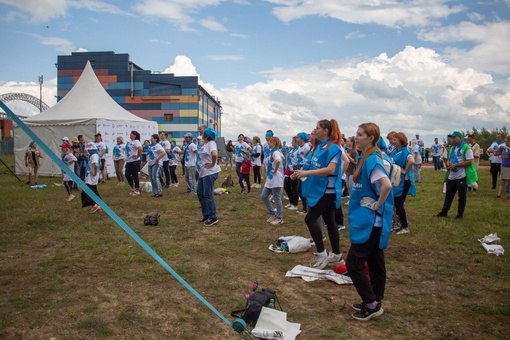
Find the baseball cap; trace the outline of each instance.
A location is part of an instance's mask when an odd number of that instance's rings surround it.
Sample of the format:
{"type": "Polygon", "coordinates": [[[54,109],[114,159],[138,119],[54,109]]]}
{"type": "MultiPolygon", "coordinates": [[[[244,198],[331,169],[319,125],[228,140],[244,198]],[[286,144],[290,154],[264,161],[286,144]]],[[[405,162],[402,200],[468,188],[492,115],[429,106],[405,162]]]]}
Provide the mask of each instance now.
{"type": "Polygon", "coordinates": [[[89,150],[97,150],[97,146],[95,142],[89,142],[86,144],[86,148],[84,149],[89,150]]]}
{"type": "Polygon", "coordinates": [[[185,139],[186,137],[193,138],[193,135],[191,133],[187,133],[184,135],[185,139]]]}
{"type": "Polygon", "coordinates": [[[68,137],[64,137],[60,140],[69,142],[69,138],[68,137]]]}
{"type": "Polygon", "coordinates": [[[170,143],[175,142],[176,142],[175,138],[171,138],[169,141],[170,143]]]}
{"type": "Polygon", "coordinates": [[[66,142],[67,143],[63,143],[63,144],[59,146],[62,148],[66,148],[70,149],[72,148],[70,144],[66,142]]]}
{"type": "Polygon", "coordinates": [[[458,137],[463,138],[463,135],[458,131],[454,131],[453,133],[448,135],[448,137],[458,137]]]}

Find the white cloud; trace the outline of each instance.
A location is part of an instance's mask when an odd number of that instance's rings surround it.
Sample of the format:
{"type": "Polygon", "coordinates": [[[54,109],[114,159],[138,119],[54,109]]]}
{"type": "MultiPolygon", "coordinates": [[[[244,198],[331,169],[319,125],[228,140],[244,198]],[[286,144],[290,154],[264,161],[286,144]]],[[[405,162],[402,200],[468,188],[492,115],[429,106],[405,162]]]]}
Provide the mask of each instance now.
{"type": "Polygon", "coordinates": [[[250,38],[250,35],[245,34],[231,33],[230,36],[244,39],[250,38]]]}
{"type": "Polygon", "coordinates": [[[394,0],[379,0],[370,2],[354,0],[336,1],[338,0],[317,0],[313,1],[291,0],[267,0],[277,6],[273,10],[273,14],[283,21],[288,22],[299,19],[306,16],[313,15],[328,17],[351,23],[360,24],[377,24],[395,28],[400,27],[427,26],[447,17],[452,14],[459,13],[465,9],[463,5],[448,6],[448,0],[431,0],[427,1],[419,0],[413,0],[398,2],[394,0]]]}
{"type": "Polygon", "coordinates": [[[349,34],[345,35],[345,39],[350,40],[357,39],[361,39],[367,37],[367,35],[358,31],[353,31],[355,32],[350,32],[349,34]]]}
{"type": "Polygon", "coordinates": [[[225,88],[218,90],[223,109],[223,121],[222,134],[229,139],[242,132],[249,136],[261,134],[269,127],[286,140],[299,131],[311,131],[317,120],[336,118],[344,134],[353,134],[360,123],[370,121],[379,124],[383,133],[393,130],[403,131],[411,136],[418,132],[429,142],[434,137],[442,137],[453,130],[468,130],[474,126],[492,128],[495,121],[501,122],[510,121],[510,81],[495,83],[490,75],[469,68],[463,69],[448,64],[433,50],[408,46],[393,57],[382,54],[375,58],[359,61],[324,61],[316,64],[290,69],[279,68],[264,72],[269,80],[241,88],[225,88]]]}
{"type": "Polygon", "coordinates": [[[223,0],[143,0],[134,5],[134,11],[142,15],[151,20],[155,18],[165,19],[172,22],[183,30],[190,30],[189,26],[195,21],[190,14],[191,13],[196,12],[202,8],[210,6],[218,6],[223,0]]]}
{"type": "Polygon", "coordinates": [[[203,19],[199,20],[200,25],[209,30],[219,32],[227,32],[227,29],[223,26],[224,25],[211,17],[210,17],[203,19]]]}
{"type": "Polygon", "coordinates": [[[63,17],[67,15],[70,8],[87,9],[96,12],[103,12],[117,14],[132,15],[116,6],[105,1],[95,0],[0,0],[1,3],[17,8],[22,13],[9,13],[7,18],[24,17],[25,12],[31,17],[28,20],[34,23],[42,22],[46,22],[54,18],[63,17]]]}
{"type": "Polygon", "coordinates": [[[482,14],[475,12],[470,12],[472,13],[468,13],[468,18],[472,21],[480,21],[484,20],[485,16],[482,14]]]}
{"type": "Polygon", "coordinates": [[[490,71],[503,74],[508,74],[510,69],[510,50],[509,46],[510,36],[510,21],[487,23],[479,25],[469,22],[462,22],[456,25],[423,30],[418,32],[418,38],[426,41],[430,41],[439,43],[448,42],[472,42],[476,45],[471,49],[451,47],[445,48],[445,56],[451,60],[454,64],[460,67],[471,67],[478,70],[490,71]]]}
{"type": "Polygon", "coordinates": [[[162,73],[172,73],[176,76],[200,76],[197,72],[196,68],[192,63],[191,59],[183,55],[179,55],[174,58],[174,63],[163,71],[162,73]]]}
{"type": "Polygon", "coordinates": [[[150,42],[153,43],[168,45],[169,44],[173,44],[169,41],[158,39],[151,39],[150,42]]]}
{"type": "Polygon", "coordinates": [[[54,46],[56,51],[61,53],[70,54],[71,52],[76,51],[76,49],[73,43],[66,39],[61,38],[57,37],[50,37],[42,36],[37,34],[33,34],[31,35],[38,39],[39,43],[43,45],[54,46]]]}
{"type": "MultiPolygon", "coordinates": [[[[37,98],[40,98],[40,87],[38,83],[34,82],[17,82],[12,81],[4,83],[0,83],[0,94],[17,93],[23,93],[31,95],[37,98]]],[[[50,106],[56,104],[56,78],[52,79],[44,80],[42,91],[42,98],[43,102],[50,106]]],[[[30,116],[39,112],[36,107],[23,102],[21,106],[19,101],[15,101],[13,102],[7,102],[6,105],[16,114],[30,116]]]]}

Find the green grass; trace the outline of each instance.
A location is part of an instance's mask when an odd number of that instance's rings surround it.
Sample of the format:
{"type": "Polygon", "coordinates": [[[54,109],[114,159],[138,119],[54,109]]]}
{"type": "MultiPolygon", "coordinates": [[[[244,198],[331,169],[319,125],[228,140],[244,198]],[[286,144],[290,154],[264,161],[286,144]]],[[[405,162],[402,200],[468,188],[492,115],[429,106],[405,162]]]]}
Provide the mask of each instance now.
{"type": "MultiPolygon", "coordinates": [[[[406,235],[393,235],[386,254],[388,277],[384,305],[385,313],[379,320],[363,323],[352,320],[350,304],[360,300],[353,286],[338,286],[330,282],[305,283],[302,279],[286,279],[284,273],[298,264],[309,265],[314,252],[289,255],[272,253],[266,248],[281,235],[309,235],[302,216],[285,210],[285,225],[270,227],[265,221],[267,216],[257,188],[249,195],[241,195],[237,186],[231,195],[216,196],[220,224],[207,228],[196,222],[201,217],[197,197],[186,195],[182,177],[180,187],[166,190],[163,199],[155,199],[146,194],[133,199],[125,187],[117,187],[114,179],[99,187],[99,191],[106,203],[180,275],[228,319],[231,310],[241,307],[253,280],[260,280],[261,286],[275,289],[290,321],[301,323],[301,339],[420,338],[463,339],[509,339],[510,271],[508,256],[487,255],[477,239],[496,231],[508,252],[510,236],[510,202],[494,201],[487,168],[480,170],[480,191],[469,195],[465,220],[433,218],[443,204],[442,183],[443,173],[424,168],[416,197],[409,197],[406,204],[412,231],[406,235]],[[155,212],[161,213],[161,225],[154,227],[143,226],[144,215],[155,212]]],[[[234,339],[240,337],[191,294],[104,213],[92,215],[80,207],[79,196],[68,204],[64,188],[51,186],[60,179],[42,177],[39,182],[48,184],[48,189],[36,190],[18,181],[4,168],[0,168],[0,292],[0,339],[22,338],[33,339],[54,337],[58,339],[94,338],[117,339],[234,339]]],[[[347,232],[341,232],[341,249],[345,256],[349,246],[347,232]]],[[[455,200],[450,215],[454,216],[457,208],[455,200]]],[[[219,183],[227,172],[221,173],[219,183]]]]}

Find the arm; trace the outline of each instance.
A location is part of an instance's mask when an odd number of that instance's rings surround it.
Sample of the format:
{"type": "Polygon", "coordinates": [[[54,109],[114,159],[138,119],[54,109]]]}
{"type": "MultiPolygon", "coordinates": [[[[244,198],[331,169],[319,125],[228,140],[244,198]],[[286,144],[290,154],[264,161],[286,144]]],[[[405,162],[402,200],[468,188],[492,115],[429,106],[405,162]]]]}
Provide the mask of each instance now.
{"type": "Polygon", "coordinates": [[[342,167],[342,175],[345,174],[346,171],[349,165],[350,161],[349,156],[345,153],[343,153],[342,156],[342,162],[343,160],[342,167]]]}
{"type": "Polygon", "coordinates": [[[94,177],[97,175],[98,171],[98,163],[92,163],[92,167],[90,169],[90,174],[93,178],[94,177]]]}
{"type": "Polygon", "coordinates": [[[387,198],[392,187],[392,186],[391,182],[388,177],[382,177],[379,181],[381,185],[379,198],[376,204],[376,210],[380,208],[383,205],[387,198]]]}
{"type": "Polygon", "coordinates": [[[402,173],[405,174],[407,174],[412,167],[414,166],[415,162],[414,157],[410,155],[409,155],[407,159],[407,164],[405,168],[406,169],[402,169],[402,173]]]}
{"type": "Polygon", "coordinates": [[[209,169],[215,166],[217,161],[217,157],[218,155],[216,150],[213,150],[211,153],[211,163],[206,163],[204,167],[208,169],[209,169]]]}
{"type": "Polygon", "coordinates": [[[331,175],[335,172],[337,164],[338,163],[332,162],[330,162],[327,167],[311,170],[296,170],[294,173],[295,178],[299,179],[300,178],[310,176],[327,176],[331,175]]]}
{"type": "Polygon", "coordinates": [[[473,162],[473,159],[468,159],[468,160],[458,163],[454,164],[450,164],[447,168],[448,170],[452,170],[459,167],[466,167],[470,166],[473,162]]]}
{"type": "Polygon", "coordinates": [[[141,146],[137,148],[137,152],[136,156],[131,156],[134,158],[132,159],[140,158],[142,154],[142,146],[141,146]]]}

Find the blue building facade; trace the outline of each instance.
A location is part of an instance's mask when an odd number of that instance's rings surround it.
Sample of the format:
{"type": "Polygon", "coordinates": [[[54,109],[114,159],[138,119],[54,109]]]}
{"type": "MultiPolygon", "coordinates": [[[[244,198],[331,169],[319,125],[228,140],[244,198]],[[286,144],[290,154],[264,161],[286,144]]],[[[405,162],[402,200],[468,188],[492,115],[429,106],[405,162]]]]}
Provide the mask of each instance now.
{"type": "Polygon", "coordinates": [[[167,132],[170,138],[182,139],[185,133],[197,131],[199,125],[203,124],[216,130],[221,136],[221,112],[222,108],[218,99],[212,96],[202,87],[198,83],[198,77],[194,76],[177,77],[169,73],[154,73],[149,70],[144,70],[130,60],[129,54],[117,54],[113,52],[74,52],[70,55],[58,56],[57,100],[62,99],[71,89],[77,81],[88,60],[100,82],[108,93],[120,106],[134,114],[145,119],[157,122],[160,132],[167,132]]]}

